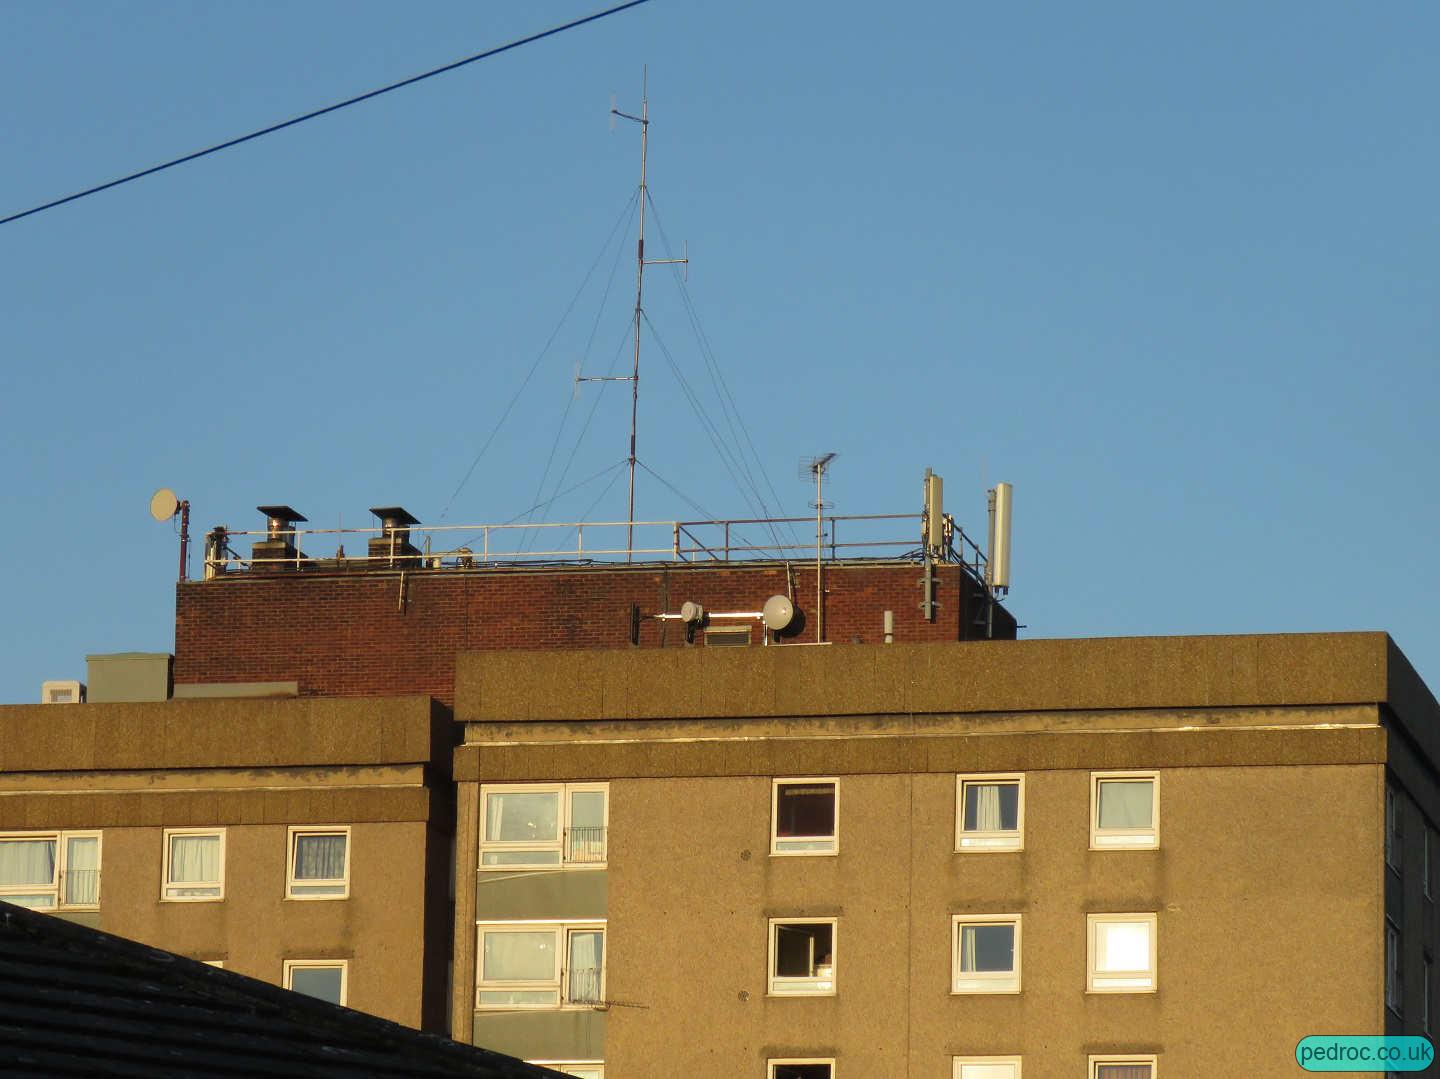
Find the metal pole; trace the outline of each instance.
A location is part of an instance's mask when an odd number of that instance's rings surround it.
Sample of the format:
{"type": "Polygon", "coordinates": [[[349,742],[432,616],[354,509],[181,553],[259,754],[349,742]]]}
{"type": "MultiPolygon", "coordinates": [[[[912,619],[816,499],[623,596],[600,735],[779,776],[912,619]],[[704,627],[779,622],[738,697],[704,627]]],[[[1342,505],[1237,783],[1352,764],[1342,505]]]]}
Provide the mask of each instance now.
{"type": "Polygon", "coordinates": [[[183,500],[179,503],[180,513],[180,542],[179,565],[179,581],[188,581],[189,523],[190,504],[188,500],[183,500]]]}
{"type": "Polygon", "coordinates": [[[816,621],[816,643],[824,642],[823,569],[822,565],[823,547],[823,477],[824,467],[822,463],[816,467],[817,498],[816,503],[816,566],[817,588],[816,621]]]}
{"type": "Polygon", "coordinates": [[[637,253],[637,287],[634,317],[634,358],[632,374],[632,412],[628,458],[629,484],[627,526],[627,562],[633,561],[633,531],[635,515],[635,475],[637,456],[638,391],[643,293],[645,204],[647,196],[646,172],[648,149],[648,95],[642,82],[642,112],[640,121],[642,133],[641,167],[639,193],[639,211],[637,253]]]}

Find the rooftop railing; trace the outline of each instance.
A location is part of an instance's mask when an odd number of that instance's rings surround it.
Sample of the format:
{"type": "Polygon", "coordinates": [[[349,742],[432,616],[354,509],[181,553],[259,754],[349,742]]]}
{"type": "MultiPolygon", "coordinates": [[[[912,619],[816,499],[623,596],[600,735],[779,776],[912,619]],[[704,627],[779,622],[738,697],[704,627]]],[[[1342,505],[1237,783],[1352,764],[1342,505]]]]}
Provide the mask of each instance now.
{"type": "MultiPolygon", "coordinates": [[[[632,523],[623,521],[423,526],[387,531],[382,528],[213,529],[206,538],[205,578],[260,568],[345,567],[461,569],[548,563],[621,563],[630,562],[729,563],[756,561],[808,561],[817,557],[815,517],[633,522],[633,546],[625,543],[632,523]],[[279,541],[284,553],[246,555],[234,549],[267,540],[279,541]]],[[[855,558],[920,561],[923,557],[920,514],[823,516],[818,555],[828,560],[855,558]]],[[[983,579],[986,557],[968,536],[948,519],[943,561],[963,564],[983,579]]]]}

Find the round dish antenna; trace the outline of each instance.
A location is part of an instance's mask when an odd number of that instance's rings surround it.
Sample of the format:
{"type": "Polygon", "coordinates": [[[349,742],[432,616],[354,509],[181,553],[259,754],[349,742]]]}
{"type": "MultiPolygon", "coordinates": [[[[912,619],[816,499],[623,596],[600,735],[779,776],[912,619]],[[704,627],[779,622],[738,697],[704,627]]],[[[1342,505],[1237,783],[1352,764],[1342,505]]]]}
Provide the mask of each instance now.
{"type": "Polygon", "coordinates": [[[762,620],[766,627],[773,632],[780,632],[790,626],[794,619],[795,611],[793,602],[786,595],[774,595],[765,602],[762,611],[762,620]]]}
{"type": "Polygon", "coordinates": [[[691,601],[686,601],[681,606],[680,615],[682,622],[692,626],[699,625],[705,618],[704,608],[698,603],[691,601]]]}
{"type": "Polygon", "coordinates": [[[154,493],[150,501],[150,512],[153,518],[158,521],[165,521],[174,517],[180,506],[180,501],[174,491],[168,488],[161,488],[154,493]]]}

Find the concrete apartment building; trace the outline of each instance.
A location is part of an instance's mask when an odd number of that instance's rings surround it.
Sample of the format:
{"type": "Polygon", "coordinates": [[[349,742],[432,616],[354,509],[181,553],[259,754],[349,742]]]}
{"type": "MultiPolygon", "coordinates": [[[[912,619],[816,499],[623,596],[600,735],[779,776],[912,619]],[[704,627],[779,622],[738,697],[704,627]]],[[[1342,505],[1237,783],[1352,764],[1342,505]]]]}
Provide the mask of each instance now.
{"type": "Polygon", "coordinates": [[[0,893],[283,985],[295,981],[361,1009],[585,1076],[675,1075],[807,1079],[883,1077],[1155,1079],[1216,1074],[1294,1075],[1294,1042],[1312,1032],[1427,1033],[1432,1009],[1440,708],[1385,634],[1023,641],[973,565],[921,554],[781,560],[495,566],[467,552],[422,553],[393,519],[359,559],[311,557],[273,518],[244,563],[216,543],[207,579],[179,584],[173,669],[142,702],[0,708],[0,893]],[[177,894],[215,884],[195,879],[223,829],[224,896],[177,894]],[[785,597],[797,616],[777,631],[758,618],[769,597],[785,597]],[[46,885],[15,882],[50,853],[46,885]],[[82,881],[98,870],[98,903],[82,881]]]}

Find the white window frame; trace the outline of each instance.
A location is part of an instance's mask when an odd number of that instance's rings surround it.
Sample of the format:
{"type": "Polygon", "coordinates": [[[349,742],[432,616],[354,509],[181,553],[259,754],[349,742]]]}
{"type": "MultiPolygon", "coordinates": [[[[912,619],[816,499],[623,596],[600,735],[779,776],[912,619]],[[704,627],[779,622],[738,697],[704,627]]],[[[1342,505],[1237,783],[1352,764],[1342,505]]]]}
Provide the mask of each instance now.
{"type": "Polygon", "coordinates": [[[603,1079],[605,1072],[605,1067],[603,1061],[571,1060],[528,1060],[528,1063],[549,1068],[567,1075],[574,1074],[570,1069],[581,1068],[597,1072],[601,1079],[603,1079]]]}
{"type": "Polygon", "coordinates": [[[1099,994],[1134,994],[1153,993],[1158,990],[1158,915],[1154,912],[1117,912],[1109,913],[1087,914],[1087,992],[1099,994]],[[1149,969],[1132,971],[1098,971],[1096,966],[1099,950],[1099,926],[1107,924],[1125,924],[1144,923],[1148,925],[1149,969]]]}
{"type": "Polygon", "coordinates": [[[65,910],[96,910],[100,909],[101,873],[103,869],[103,833],[99,830],[0,832],[0,843],[7,840],[31,842],[51,840],[56,845],[54,868],[51,883],[42,885],[18,885],[0,886],[0,901],[6,900],[8,896],[51,894],[54,900],[50,906],[31,908],[42,911],[65,910]],[[91,839],[96,839],[96,860],[97,866],[96,901],[92,903],[68,903],[65,899],[69,839],[91,839]]]}
{"type": "Polygon", "coordinates": [[[1017,1056],[953,1057],[952,1071],[953,1079],[965,1079],[964,1071],[967,1066],[986,1066],[1009,1065],[1013,1067],[1012,1079],[1021,1079],[1022,1073],[1022,1058],[1017,1056]]]}
{"type": "Polygon", "coordinates": [[[303,826],[290,826],[287,831],[286,888],[285,898],[289,900],[310,901],[343,900],[350,898],[350,883],[353,847],[350,825],[307,825],[303,826]],[[305,836],[329,836],[343,835],[345,839],[345,856],[344,875],[339,878],[295,878],[295,859],[298,838],[305,836]],[[332,893],[309,893],[295,890],[299,888],[340,886],[341,891],[332,893]]]}
{"type": "Polygon", "coordinates": [[[1159,819],[1160,779],[1158,770],[1113,771],[1091,772],[1090,781],[1090,850],[1123,850],[1156,849],[1160,846],[1160,823],[1159,819]],[[1106,781],[1133,781],[1148,780],[1152,783],[1151,820],[1150,827],[1137,829],[1123,828],[1101,828],[1099,823],[1100,805],[1100,785],[1106,781]]]}
{"type": "MultiPolygon", "coordinates": [[[[838,982],[838,919],[834,917],[778,917],[768,919],[767,986],[771,997],[807,997],[836,995],[838,982]],[[789,976],[779,976],[775,973],[778,954],[776,943],[779,926],[828,925],[831,930],[830,972],[828,978],[818,973],[820,966],[817,962],[817,976],[805,978],[789,976]]],[[[823,1060],[809,1061],[784,1059],[777,1063],[823,1063],[823,1060]]]]}
{"type": "Polygon", "coordinates": [[[802,777],[779,777],[772,780],[771,817],[771,855],[778,857],[809,856],[828,857],[838,855],[839,805],[839,777],[802,777]],[[829,848],[805,849],[783,849],[780,844],[788,840],[823,840],[825,836],[801,837],[779,837],[778,832],[778,819],[780,787],[791,785],[819,785],[830,784],[833,789],[833,825],[829,848]]]}
{"type": "Polygon", "coordinates": [[[771,1058],[767,1060],[767,1079],[775,1079],[776,1066],[799,1065],[827,1065],[830,1070],[830,1079],[835,1079],[836,1062],[834,1058],[792,1058],[771,1058]]]}
{"type": "Polygon", "coordinates": [[[477,1011],[513,1012],[518,1011],[595,1010],[605,1007],[608,941],[607,922],[603,920],[558,921],[552,920],[512,920],[495,922],[477,922],[475,946],[475,981],[474,1004],[477,1011]],[[488,933],[533,933],[547,931],[554,934],[554,972],[552,978],[529,980],[499,980],[488,982],[483,980],[484,935],[488,933]],[[569,968],[569,934],[576,932],[600,932],[602,939],[599,1002],[569,1002],[570,974],[569,968]],[[481,1003],[480,994],[485,991],[547,991],[552,989],[557,992],[556,1002],[513,1004],[481,1003]]]}
{"type": "Polygon", "coordinates": [[[956,790],[955,849],[957,853],[1013,852],[1024,850],[1025,794],[1025,777],[1023,773],[970,773],[956,775],[956,790]],[[964,830],[965,806],[965,790],[968,785],[988,785],[1014,782],[1017,786],[1017,817],[1015,830],[979,831],[964,830]]]}
{"type": "Polygon", "coordinates": [[[339,1006],[348,1006],[348,959],[287,959],[283,961],[282,976],[282,987],[292,992],[292,974],[295,969],[327,969],[338,968],[341,974],[339,1006]]]}
{"type": "Polygon", "coordinates": [[[1385,923],[1385,1002],[1388,1009],[1398,1016],[1403,1016],[1403,942],[1399,926],[1387,916],[1385,923]]]}
{"type": "Polygon", "coordinates": [[[610,801],[608,781],[562,783],[483,784],[480,793],[478,870],[490,872],[507,872],[537,870],[579,870],[602,869],[607,867],[609,834],[608,823],[610,801]],[[559,799],[559,811],[557,815],[558,837],[553,840],[531,841],[489,841],[485,837],[489,816],[488,803],[490,797],[509,793],[556,793],[559,799]],[[596,860],[578,860],[573,858],[568,840],[572,825],[572,794],[582,792],[601,792],[604,796],[602,856],[596,860]],[[555,862],[520,862],[486,865],[484,859],[487,852],[527,853],[537,851],[555,851],[560,856],[555,862]]]}
{"type": "Polygon", "coordinates": [[[1158,1056],[1151,1054],[1108,1054],[1104,1055],[1093,1055],[1088,1058],[1088,1079],[1097,1079],[1100,1065],[1122,1065],[1135,1066],[1148,1065],[1150,1069],[1150,1079],[1158,1079],[1158,1056]]]}
{"type": "Polygon", "coordinates": [[[183,903],[224,901],[225,894],[226,837],[224,828],[165,828],[163,832],[161,902],[179,902],[183,903]],[[176,837],[217,836],[219,840],[219,877],[217,881],[177,882],[170,880],[171,838],[176,837]],[[217,894],[196,896],[170,895],[171,889],[182,890],[215,887],[217,894]]]}
{"type": "Polygon", "coordinates": [[[951,995],[980,995],[1019,994],[1022,986],[1022,915],[1018,913],[955,914],[951,916],[951,995]],[[1007,971],[981,972],[961,972],[961,926],[982,925],[1013,925],[1014,954],[1012,970],[1007,971]]]}

